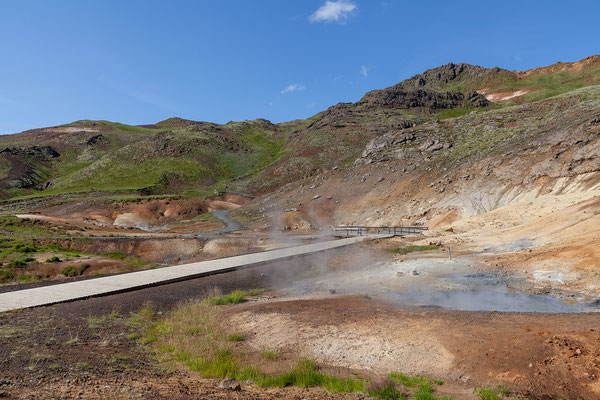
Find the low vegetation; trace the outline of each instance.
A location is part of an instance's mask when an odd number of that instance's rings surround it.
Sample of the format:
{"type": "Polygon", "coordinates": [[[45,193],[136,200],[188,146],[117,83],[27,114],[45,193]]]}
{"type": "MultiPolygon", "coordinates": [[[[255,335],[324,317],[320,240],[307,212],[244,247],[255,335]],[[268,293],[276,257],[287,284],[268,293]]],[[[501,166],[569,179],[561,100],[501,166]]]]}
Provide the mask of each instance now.
{"type": "Polygon", "coordinates": [[[251,296],[255,296],[265,292],[267,290],[261,289],[255,289],[251,290],[247,290],[243,291],[239,290],[235,290],[229,294],[225,295],[220,295],[207,298],[205,301],[213,305],[218,305],[235,304],[246,301],[246,297],[251,296]]]}
{"type": "Polygon", "coordinates": [[[228,331],[232,328],[224,325],[220,313],[219,305],[240,303],[245,297],[263,292],[263,289],[250,291],[235,291],[225,296],[213,291],[202,299],[184,301],[165,315],[158,318],[150,306],[146,305],[138,312],[131,315],[127,321],[127,326],[136,331],[129,332],[128,339],[138,340],[143,344],[150,344],[168,360],[174,360],[183,364],[207,378],[234,378],[240,381],[251,380],[261,387],[274,387],[297,386],[302,387],[321,386],[332,392],[363,392],[382,399],[398,399],[411,398],[424,400],[435,399],[433,385],[440,385],[441,381],[423,377],[411,377],[400,374],[390,374],[383,385],[379,383],[370,383],[365,379],[357,376],[349,377],[329,375],[323,372],[320,366],[312,360],[304,358],[291,367],[281,367],[284,363],[279,352],[266,348],[253,356],[273,365],[274,369],[282,372],[275,374],[267,374],[250,362],[247,351],[242,358],[236,353],[239,343],[245,339],[242,334],[228,331]]]}
{"type": "Polygon", "coordinates": [[[82,275],[85,270],[91,266],[88,264],[83,264],[79,266],[68,266],[64,268],[61,270],[61,274],[62,274],[68,277],[74,277],[82,275]]]}
{"type": "Polygon", "coordinates": [[[476,391],[477,395],[480,400],[498,400],[505,399],[509,398],[510,394],[511,394],[510,389],[504,386],[500,386],[495,389],[484,387],[478,388],[476,391]]]}

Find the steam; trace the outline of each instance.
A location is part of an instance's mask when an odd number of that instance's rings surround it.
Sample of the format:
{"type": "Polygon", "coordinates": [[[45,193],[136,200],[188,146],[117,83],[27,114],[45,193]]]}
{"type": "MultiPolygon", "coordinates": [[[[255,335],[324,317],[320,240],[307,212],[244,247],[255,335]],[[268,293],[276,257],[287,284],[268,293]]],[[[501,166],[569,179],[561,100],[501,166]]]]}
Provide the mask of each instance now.
{"type": "Polygon", "coordinates": [[[390,262],[359,245],[355,245],[335,251],[326,252],[307,257],[287,261],[271,271],[270,282],[273,288],[286,291],[292,295],[317,296],[327,295],[332,293],[346,295],[367,294],[389,303],[410,307],[431,307],[455,310],[476,311],[530,312],[561,313],[586,312],[598,310],[598,305],[580,302],[566,303],[555,297],[546,295],[534,295],[516,291],[511,287],[520,285],[515,281],[524,277],[505,278],[492,272],[482,273],[474,273],[475,261],[460,259],[419,259],[400,262],[390,262]]]}

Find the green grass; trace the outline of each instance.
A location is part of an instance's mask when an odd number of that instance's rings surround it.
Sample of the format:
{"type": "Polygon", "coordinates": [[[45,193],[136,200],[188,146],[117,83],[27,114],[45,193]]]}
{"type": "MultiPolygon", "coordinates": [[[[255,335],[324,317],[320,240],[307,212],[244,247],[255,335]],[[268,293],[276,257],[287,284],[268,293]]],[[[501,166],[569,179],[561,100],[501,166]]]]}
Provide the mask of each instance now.
{"type": "Polygon", "coordinates": [[[235,304],[246,301],[246,297],[251,296],[255,296],[260,294],[266,291],[265,289],[255,289],[251,290],[244,290],[246,291],[239,290],[235,290],[229,294],[220,296],[217,296],[206,299],[207,302],[213,305],[220,305],[235,304]]]}
{"type": "Polygon", "coordinates": [[[364,391],[365,384],[363,380],[353,379],[344,379],[322,374],[315,363],[307,359],[302,360],[291,370],[278,375],[266,375],[254,368],[249,367],[245,368],[240,367],[234,356],[233,351],[229,349],[221,349],[211,358],[197,358],[184,354],[179,354],[179,359],[184,361],[189,368],[200,373],[203,377],[212,378],[234,378],[241,381],[246,380],[253,380],[258,386],[267,387],[284,387],[289,386],[308,387],[321,386],[333,393],[358,392],[364,391]]]}
{"type": "Polygon", "coordinates": [[[382,383],[382,384],[370,387],[368,390],[368,394],[372,397],[383,399],[389,399],[396,400],[407,399],[406,395],[401,392],[392,381],[386,381],[382,383]]]}
{"type": "Polygon", "coordinates": [[[56,263],[61,262],[61,259],[57,256],[53,256],[51,257],[47,259],[46,258],[46,262],[51,263],[56,263]]]}
{"type": "Polygon", "coordinates": [[[438,379],[428,377],[416,376],[410,376],[399,373],[392,373],[387,376],[387,378],[396,383],[401,384],[408,388],[415,388],[415,389],[412,395],[412,399],[419,400],[445,400],[450,399],[447,397],[436,397],[434,394],[435,390],[433,385],[443,385],[442,381],[438,379]]]}
{"type": "Polygon", "coordinates": [[[14,277],[14,273],[12,271],[5,269],[0,269],[0,283],[4,283],[9,281],[14,277]]]}
{"type": "Polygon", "coordinates": [[[7,267],[20,268],[26,267],[30,262],[35,262],[35,259],[31,257],[24,257],[26,258],[22,258],[14,260],[10,262],[6,265],[7,267]]]}
{"type": "Polygon", "coordinates": [[[477,395],[480,400],[500,400],[500,396],[499,396],[498,392],[493,389],[487,388],[478,388],[476,391],[477,395]]]}
{"type": "Polygon", "coordinates": [[[23,235],[36,236],[53,236],[65,233],[65,229],[62,227],[57,227],[43,221],[21,218],[9,215],[0,216],[0,231],[23,235]]]}
{"type": "Polygon", "coordinates": [[[241,334],[232,334],[228,336],[227,340],[231,342],[240,342],[244,341],[245,337],[241,334]]]}
{"type": "Polygon", "coordinates": [[[400,383],[407,387],[412,387],[429,384],[433,383],[437,385],[442,385],[443,381],[433,378],[417,376],[409,376],[404,374],[398,373],[392,373],[388,375],[388,378],[398,383],[400,383]]]}
{"type": "Polygon", "coordinates": [[[437,246],[428,245],[424,245],[422,246],[409,246],[394,248],[389,250],[390,253],[403,255],[415,252],[419,252],[431,250],[436,249],[439,247],[437,246]]]}
{"type": "Polygon", "coordinates": [[[25,275],[21,275],[18,277],[19,283],[29,283],[40,280],[42,276],[38,275],[33,275],[23,274],[25,275]]]}
{"type": "Polygon", "coordinates": [[[101,256],[117,260],[124,260],[127,256],[128,255],[122,252],[108,252],[106,253],[102,253],[101,256]]]}

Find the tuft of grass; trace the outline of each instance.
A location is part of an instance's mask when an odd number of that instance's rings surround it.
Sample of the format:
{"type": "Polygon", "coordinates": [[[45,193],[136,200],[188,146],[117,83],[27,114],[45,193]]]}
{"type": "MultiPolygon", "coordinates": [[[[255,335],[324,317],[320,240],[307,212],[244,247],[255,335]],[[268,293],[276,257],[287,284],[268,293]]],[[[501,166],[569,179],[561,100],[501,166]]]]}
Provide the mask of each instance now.
{"type": "Polygon", "coordinates": [[[90,370],[92,369],[92,365],[88,362],[79,362],[75,364],[75,369],[84,370],[90,370]]]}
{"type": "Polygon", "coordinates": [[[61,262],[61,259],[57,256],[53,256],[51,257],[47,259],[46,258],[46,262],[51,263],[56,263],[61,262]]]}
{"type": "Polygon", "coordinates": [[[206,300],[209,304],[216,305],[237,304],[246,301],[246,297],[251,296],[255,296],[266,291],[267,290],[261,289],[254,289],[252,290],[244,290],[246,291],[239,290],[235,290],[227,295],[217,296],[209,298],[206,300]]]}
{"type": "Polygon", "coordinates": [[[132,333],[128,335],[127,338],[131,340],[137,340],[139,337],[140,336],[136,333],[132,333]]]}
{"type": "Polygon", "coordinates": [[[100,317],[88,317],[88,326],[90,329],[94,329],[97,328],[106,321],[107,317],[106,316],[102,316],[100,317]]]}
{"type": "Polygon", "coordinates": [[[124,260],[127,256],[125,253],[121,252],[110,252],[106,253],[100,254],[105,257],[110,258],[117,260],[124,260]]]}
{"type": "Polygon", "coordinates": [[[380,383],[371,383],[367,391],[370,396],[381,399],[391,399],[395,400],[406,399],[406,395],[401,392],[397,387],[394,381],[388,379],[380,383]]]}
{"type": "Polygon", "coordinates": [[[131,314],[126,323],[127,326],[135,328],[145,327],[149,326],[152,322],[155,314],[152,306],[150,303],[146,303],[141,306],[138,312],[131,314]]]}
{"type": "Polygon", "coordinates": [[[3,326],[1,327],[0,328],[0,337],[5,338],[11,338],[17,336],[22,333],[24,333],[24,330],[20,328],[12,326],[3,326]]]}
{"type": "Polygon", "coordinates": [[[23,274],[18,277],[20,283],[30,283],[40,279],[42,277],[38,275],[33,275],[23,274]]]}
{"type": "Polygon", "coordinates": [[[356,296],[366,299],[368,299],[368,300],[372,299],[370,295],[366,293],[360,293],[356,296]]]}
{"type": "Polygon", "coordinates": [[[228,341],[233,342],[240,342],[245,340],[244,336],[240,334],[232,334],[227,337],[228,341]]]}
{"type": "Polygon", "coordinates": [[[400,383],[407,387],[413,387],[433,383],[437,385],[442,385],[443,383],[441,380],[433,378],[417,376],[410,376],[400,373],[390,373],[387,377],[393,381],[400,383]]]}
{"type": "Polygon", "coordinates": [[[422,246],[409,246],[394,248],[389,250],[390,253],[396,254],[400,254],[402,255],[411,253],[416,252],[426,251],[436,249],[438,248],[438,246],[428,245],[424,245],[422,246]]]}
{"type": "Polygon", "coordinates": [[[145,345],[151,343],[155,342],[158,340],[156,335],[152,334],[148,335],[145,335],[145,336],[141,338],[141,343],[145,345]]]}
{"type": "Polygon", "coordinates": [[[269,350],[264,350],[262,351],[261,352],[261,357],[270,360],[274,360],[278,359],[280,355],[277,352],[269,350]]]}
{"type": "Polygon", "coordinates": [[[493,389],[487,388],[478,388],[476,391],[477,395],[480,400],[499,400],[500,398],[499,394],[493,389]]]}
{"type": "Polygon", "coordinates": [[[438,379],[428,377],[416,376],[410,376],[399,373],[391,373],[386,377],[393,382],[404,385],[406,387],[415,389],[411,397],[416,400],[445,400],[450,399],[447,397],[437,398],[434,394],[435,390],[432,385],[443,385],[442,381],[438,379]]]}
{"type": "Polygon", "coordinates": [[[9,270],[4,269],[0,269],[0,283],[3,283],[8,281],[12,279],[14,276],[13,272],[9,270]]]}
{"type": "MultiPolygon", "coordinates": [[[[74,345],[78,343],[79,341],[79,340],[78,336],[73,337],[72,335],[70,338],[70,339],[65,342],[65,345],[74,345]]],[[[89,325],[89,321],[88,319],[88,323],[89,325]]]]}

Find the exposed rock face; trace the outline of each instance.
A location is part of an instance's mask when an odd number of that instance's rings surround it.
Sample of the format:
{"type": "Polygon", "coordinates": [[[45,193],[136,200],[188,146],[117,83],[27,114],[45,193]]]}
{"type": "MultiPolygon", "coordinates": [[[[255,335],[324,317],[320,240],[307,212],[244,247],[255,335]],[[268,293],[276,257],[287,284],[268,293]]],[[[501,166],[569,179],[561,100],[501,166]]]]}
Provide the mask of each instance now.
{"type": "Polygon", "coordinates": [[[28,146],[26,147],[8,147],[0,150],[0,154],[4,154],[21,157],[32,157],[41,161],[48,161],[49,159],[56,158],[61,155],[50,146],[28,146]]]}
{"type": "Polygon", "coordinates": [[[394,87],[378,91],[371,92],[360,102],[378,106],[398,108],[402,109],[423,108],[433,111],[461,107],[486,107],[490,102],[482,95],[476,92],[471,92],[464,94],[460,92],[438,92],[427,89],[417,89],[407,90],[402,87],[394,86],[394,87]]]}
{"type": "Polygon", "coordinates": [[[488,73],[489,69],[464,63],[455,64],[451,63],[432,69],[428,70],[421,74],[416,75],[396,85],[405,88],[441,87],[453,82],[458,78],[468,80],[473,80],[481,77],[488,73]]]}

